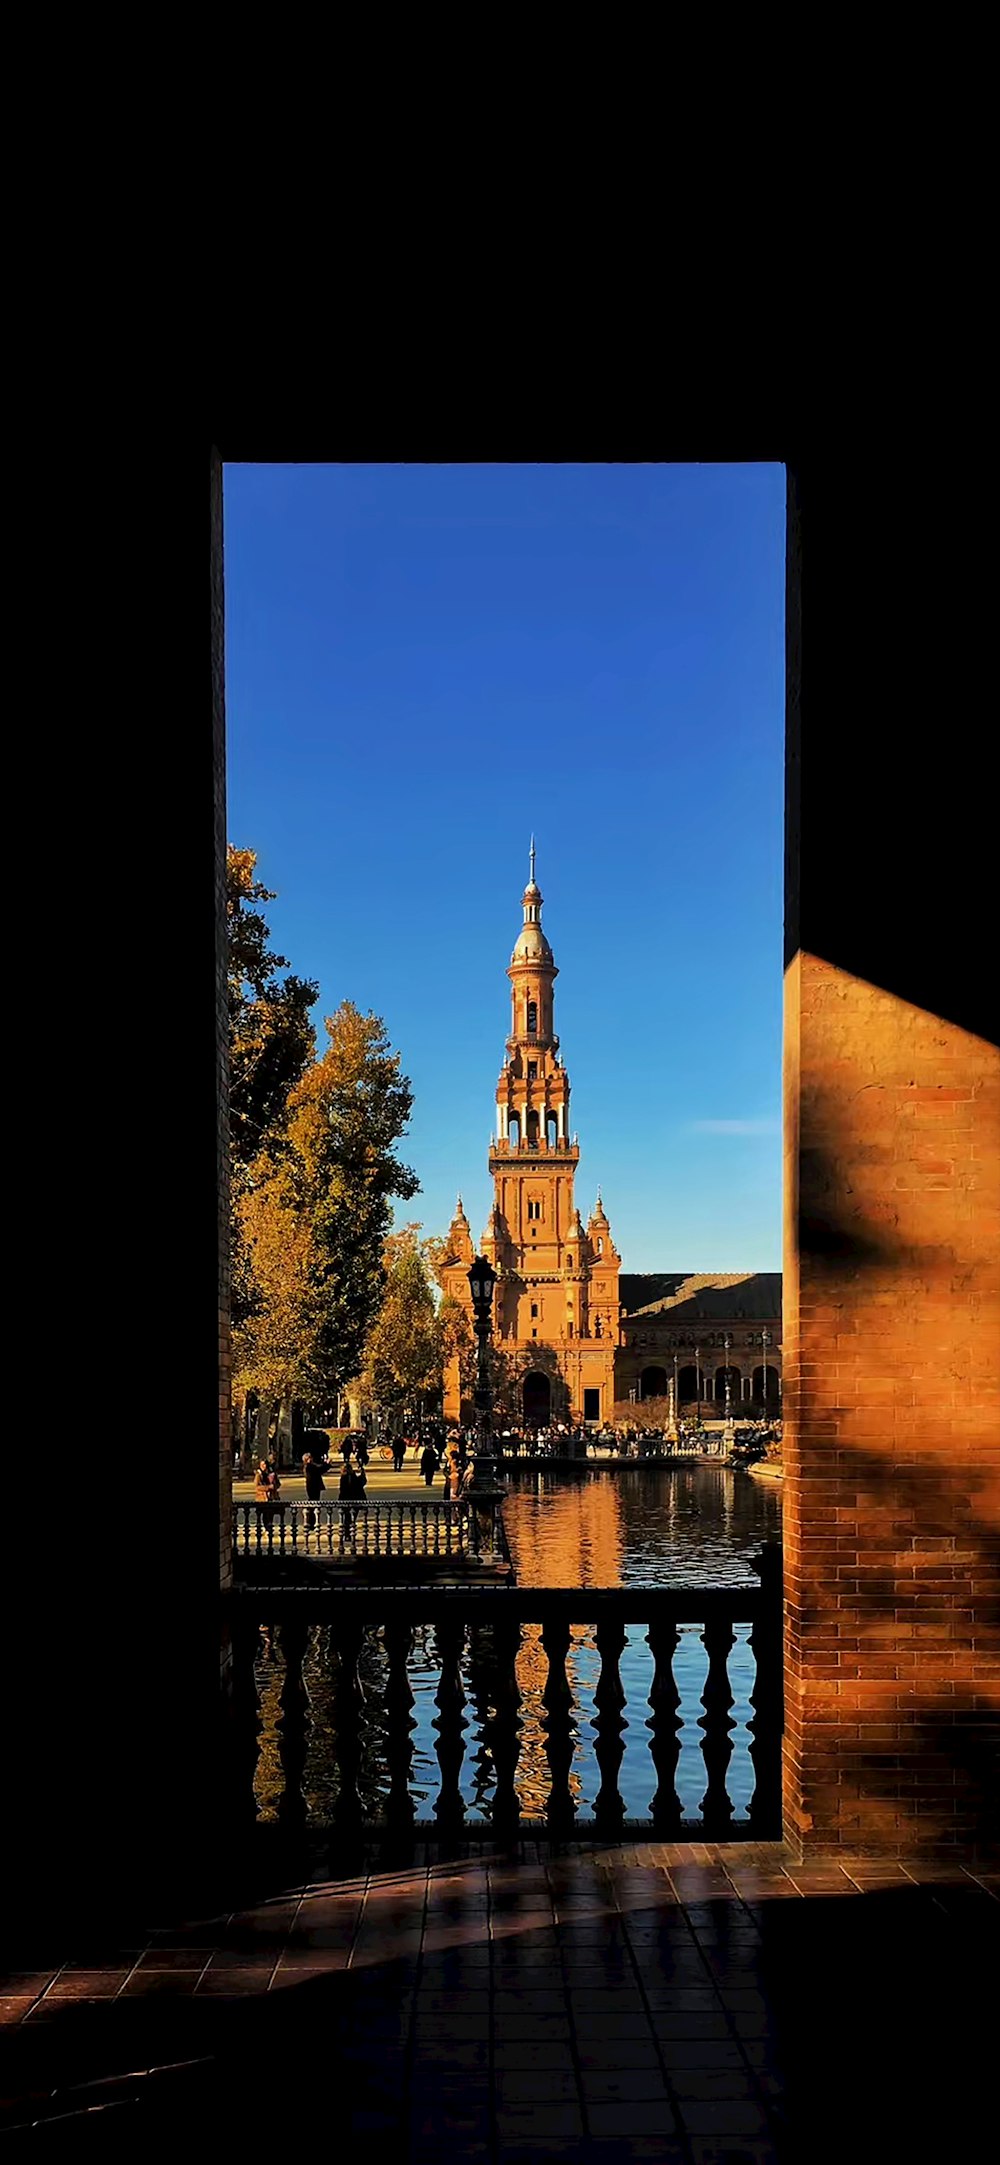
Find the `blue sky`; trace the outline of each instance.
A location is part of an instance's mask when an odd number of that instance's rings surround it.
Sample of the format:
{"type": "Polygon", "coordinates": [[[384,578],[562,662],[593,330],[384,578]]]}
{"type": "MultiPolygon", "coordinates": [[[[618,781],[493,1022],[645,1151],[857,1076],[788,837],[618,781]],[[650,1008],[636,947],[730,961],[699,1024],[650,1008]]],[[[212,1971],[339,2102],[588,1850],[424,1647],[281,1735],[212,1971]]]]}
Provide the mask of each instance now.
{"type": "Polygon", "coordinates": [[[460,1189],[477,1235],[492,1201],[485,1161],[509,1013],[508,959],[519,928],[530,832],[536,835],[545,924],[557,961],[556,1014],[581,1150],[577,1197],[586,1218],[599,1185],[627,1270],[780,1268],[780,1064],[781,998],[784,475],[780,466],[228,466],[225,485],[229,838],[258,852],[258,873],[279,895],[269,910],[276,944],[298,972],[321,981],[320,1018],[346,997],[381,1014],[416,1090],[405,1153],[424,1191],[402,1213],[444,1231],[460,1189]]]}

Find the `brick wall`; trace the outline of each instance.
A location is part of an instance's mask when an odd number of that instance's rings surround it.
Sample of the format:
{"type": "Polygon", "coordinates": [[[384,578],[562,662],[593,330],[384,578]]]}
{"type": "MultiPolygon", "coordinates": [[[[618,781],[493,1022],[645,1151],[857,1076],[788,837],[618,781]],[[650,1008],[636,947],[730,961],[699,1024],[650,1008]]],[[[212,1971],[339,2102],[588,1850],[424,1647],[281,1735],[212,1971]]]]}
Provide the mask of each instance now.
{"type": "Polygon", "coordinates": [[[882,1854],[990,1853],[997,1845],[1000,1744],[1000,1062],[982,931],[989,921],[988,864],[962,757],[925,755],[918,725],[945,712],[967,716],[950,572],[950,524],[933,519],[924,469],[888,468],[869,482],[864,526],[849,461],[841,474],[790,474],[787,639],[784,1372],[785,1834],[796,1850],[882,1854]]]}

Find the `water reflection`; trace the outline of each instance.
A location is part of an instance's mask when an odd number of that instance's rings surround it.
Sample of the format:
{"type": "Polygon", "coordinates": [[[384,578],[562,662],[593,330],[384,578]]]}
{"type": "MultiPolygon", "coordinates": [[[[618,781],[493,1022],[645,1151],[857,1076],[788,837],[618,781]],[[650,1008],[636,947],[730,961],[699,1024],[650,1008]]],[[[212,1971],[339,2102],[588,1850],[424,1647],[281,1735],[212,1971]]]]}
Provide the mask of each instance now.
{"type": "MultiPolygon", "coordinates": [[[[780,1534],[780,1489],[722,1467],[704,1465],[567,1477],[525,1469],[513,1478],[503,1513],[520,1586],[596,1587],[755,1583],[752,1559],[763,1542],[780,1534]]],[[[488,1821],[496,1781],[488,1735],[497,1710],[492,1633],[474,1627],[468,1634],[460,1671],[465,1697],[465,1752],[458,1781],[469,1827],[488,1821]]],[[[333,1745],[336,1659],[328,1626],[310,1631],[303,1667],[309,1726],[302,1788],[310,1824],[331,1822],[339,1793],[333,1745]]],[[[652,1655],[642,1627],[630,1629],[620,1666],[627,1699],[619,1785],[629,1819],[646,1819],[657,1780],[648,1749],[652,1655]]],[[[549,1670],[539,1625],[525,1626],[517,1664],[521,1729],[517,1787],[523,1817],[542,1818],[550,1790],[543,1694],[549,1670]]],[[[432,1628],[417,1627],[407,1667],[412,1707],[410,1793],[418,1820],[432,1821],[441,1789],[434,1723],[441,1666],[432,1628]]],[[[363,1814],[369,1822],[381,1817],[389,1789],[387,1698],[389,1664],[382,1631],[366,1633],[358,1669],[364,1693],[359,1781],[363,1814]]],[[[589,1818],[601,1780],[594,1754],[594,1690],[601,1669],[591,1627],[576,1626],[572,1632],[565,1672],[573,1691],[573,1756],[568,1785],[579,1818],[589,1818]]],[[[697,1819],[706,1784],[699,1720],[707,1663],[698,1628],[684,1627],[673,1671],[682,1697],[678,1791],[685,1817],[697,1819]]],[[[261,1820],[276,1819],[283,1785],[279,1748],[283,1662],[280,1644],[263,1633],[257,1667],[261,1730],[256,1792],[261,1820]]],[[[746,1626],[737,1626],[737,1643],[730,1658],[734,1747],[728,1782],[737,1824],[746,1817],[754,1782],[747,1727],[754,1670],[746,1626]]]]}

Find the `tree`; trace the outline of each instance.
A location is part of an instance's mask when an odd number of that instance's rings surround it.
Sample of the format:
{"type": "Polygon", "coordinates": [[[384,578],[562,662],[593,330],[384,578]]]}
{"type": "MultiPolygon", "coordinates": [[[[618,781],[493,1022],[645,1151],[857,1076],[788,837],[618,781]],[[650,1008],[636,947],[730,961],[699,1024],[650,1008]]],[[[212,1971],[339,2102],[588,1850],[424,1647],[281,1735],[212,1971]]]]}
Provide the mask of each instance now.
{"type": "Polygon", "coordinates": [[[241,1249],[247,1260],[251,1290],[247,1310],[234,1333],[234,1355],[242,1389],[257,1391],[267,1420],[273,1402],[296,1397],[309,1385],[312,1241],[310,1227],[297,1208],[288,1164],[260,1159],[238,1202],[241,1249]]]}
{"type": "Polygon", "coordinates": [[[318,996],[318,984],[290,974],[282,979],[277,973],[288,969],[287,959],[271,950],[266,917],[251,905],[276,898],[255,877],[256,853],[229,847],[227,854],[227,915],[230,1061],[229,1103],[231,1152],[234,1168],[246,1167],[284,1131],[288,1096],[315,1054],[315,1034],[310,1012],[318,996]]]}
{"type": "Polygon", "coordinates": [[[258,1447],[266,1450],[273,1399],[291,1395],[290,1321],[293,1284],[302,1262],[295,1239],[283,1250],[281,1236],[288,1233],[287,1202],[271,1183],[284,1132],[289,1093],[316,1051],[310,1011],[318,996],[318,985],[287,972],[287,959],[271,949],[269,926],[259,904],[276,898],[256,877],[256,852],[229,846],[227,853],[227,956],[229,1025],[230,1222],[231,1310],[234,1339],[234,1399],[239,1407],[251,1389],[259,1393],[258,1447]]]}
{"type": "Polygon", "coordinates": [[[442,1373],[443,1331],[429,1272],[426,1245],[419,1240],[420,1226],[412,1223],[387,1238],[383,1253],[385,1285],[381,1306],[368,1338],[365,1379],[372,1401],[392,1413],[417,1411],[422,1393],[439,1388],[442,1373]]]}
{"type": "Polygon", "coordinates": [[[327,1398],[361,1372],[366,1343],[379,1310],[385,1281],[383,1252],[390,1225],[392,1197],[407,1199],[419,1191],[416,1176],[395,1154],[395,1146],[407,1126],[413,1101],[410,1082],[400,1071],[400,1055],[392,1051],[381,1019],[345,1001],[325,1025],[330,1040],[325,1053],[308,1068],[289,1095],[285,1139],[294,1206],[310,1228],[308,1364],[315,1397],[327,1398]]]}

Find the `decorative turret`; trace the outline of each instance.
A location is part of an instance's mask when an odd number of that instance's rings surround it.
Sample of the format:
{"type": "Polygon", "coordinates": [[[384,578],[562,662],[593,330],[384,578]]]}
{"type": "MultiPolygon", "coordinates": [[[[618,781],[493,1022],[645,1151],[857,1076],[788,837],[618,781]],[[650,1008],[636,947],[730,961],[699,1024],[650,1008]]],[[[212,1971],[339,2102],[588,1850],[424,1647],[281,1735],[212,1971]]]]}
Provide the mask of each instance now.
{"type": "Polygon", "coordinates": [[[597,1201],[587,1228],[587,1236],[590,1243],[593,1257],[616,1261],[620,1261],[603,1204],[600,1192],[598,1192],[597,1201]]]}
{"type": "Polygon", "coordinates": [[[474,1254],[469,1222],[465,1214],[461,1196],[459,1194],[455,1213],[447,1235],[447,1260],[471,1264],[474,1254]]]}

